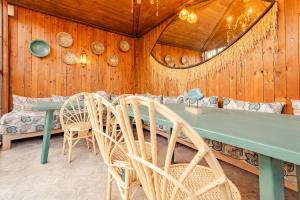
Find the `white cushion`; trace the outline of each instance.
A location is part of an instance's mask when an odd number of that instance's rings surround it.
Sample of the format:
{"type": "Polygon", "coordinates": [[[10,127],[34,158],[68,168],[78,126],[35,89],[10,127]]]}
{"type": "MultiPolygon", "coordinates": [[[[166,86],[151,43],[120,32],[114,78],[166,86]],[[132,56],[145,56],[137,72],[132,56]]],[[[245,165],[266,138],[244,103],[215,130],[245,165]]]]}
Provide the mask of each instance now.
{"type": "Polygon", "coordinates": [[[21,96],[15,95],[13,95],[13,111],[18,111],[22,112],[27,111],[31,111],[32,105],[32,104],[40,102],[50,102],[53,100],[50,98],[34,98],[21,96]]]}
{"type": "Polygon", "coordinates": [[[224,100],[223,107],[224,109],[228,109],[241,110],[257,112],[272,113],[281,114],[283,108],[285,104],[285,102],[276,102],[266,103],[260,102],[254,103],[246,101],[242,101],[233,99],[232,98],[224,97],[223,100],[224,100]]]}
{"type": "Polygon", "coordinates": [[[300,115],[300,100],[291,100],[292,104],[293,110],[294,115],[300,115]]]}

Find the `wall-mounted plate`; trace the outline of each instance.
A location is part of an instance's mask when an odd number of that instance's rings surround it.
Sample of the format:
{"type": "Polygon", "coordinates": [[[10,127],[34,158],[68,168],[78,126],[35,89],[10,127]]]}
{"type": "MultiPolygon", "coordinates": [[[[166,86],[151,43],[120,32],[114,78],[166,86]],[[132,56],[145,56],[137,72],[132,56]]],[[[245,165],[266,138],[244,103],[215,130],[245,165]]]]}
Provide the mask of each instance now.
{"type": "Polygon", "coordinates": [[[104,53],[105,49],[104,45],[103,44],[103,43],[96,41],[94,41],[91,45],[91,49],[94,54],[98,55],[102,55],[104,53]]]}
{"type": "Polygon", "coordinates": [[[66,48],[71,46],[73,42],[72,36],[68,33],[64,32],[59,32],[56,36],[57,43],[61,46],[66,48]]]}
{"type": "Polygon", "coordinates": [[[35,56],[40,57],[47,57],[45,56],[49,55],[50,51],[50,47],[49,46],[45,41],[41,40],[32,40],[29,46],[29,49],[31,53],[35,56]]]}
{"type": "Polygon", "coordinates": [[[70,52],[66,52],[66,54],[65,52],[62,58],[62,60],[65,64],[72,65],[77,63],[77,57],[74,53],[70,52]]]}
{"type": "Polygon", "coordinates": [[[119,64],[118,56],[114,54],[109,56],[107,61],[110,66],[115,67],[119,64]]]}
{"type": "Polygon", "coordinates": [[[128,42],[124,40],[122,40],[119,45],[120,50],[123,52],[128,52],[130,48],[130,46],[128,42]]]}

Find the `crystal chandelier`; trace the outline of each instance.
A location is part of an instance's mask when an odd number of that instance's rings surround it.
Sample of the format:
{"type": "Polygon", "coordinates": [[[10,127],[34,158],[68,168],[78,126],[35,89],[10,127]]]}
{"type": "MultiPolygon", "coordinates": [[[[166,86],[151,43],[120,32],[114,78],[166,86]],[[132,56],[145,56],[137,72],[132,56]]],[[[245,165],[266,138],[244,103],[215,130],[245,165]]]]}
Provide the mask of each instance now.
{"type": "Polygon", "coordinates": [[[249,8],[248,10],[242,13],[237,17],[235,21],[234,20],[232,16],[229,16],[227,19],[227,43],[229,43],[240,33],[246,31],[246,30],[251,24],[256,17],[256,14],[254,13],[252,8],[249,8]]]}
{"type": "MultiPolygon", "coordinates": [[[[133,0],[131,1],[132,3],[131,13],[135,12],[134,11],[134,5],[137,4],[141,4],[142,2],[142,0],[133,0]]],[[[156,0],[156,16],[158,16],[158,10],[159,4],[159,0],[156,0]]],[[[155,4],[155,0],[149,0],[151,5],[154,5],[155,4]]]]}
{"type": "Polygon", "coordinates": [[[181,10],[179,14],[179,18],[182,20],[186,20],[190,23],[196,23],[198,19],[198,17],[194,12],[188,11],[188,10],[184,8],[184,9],[181,10]]]}

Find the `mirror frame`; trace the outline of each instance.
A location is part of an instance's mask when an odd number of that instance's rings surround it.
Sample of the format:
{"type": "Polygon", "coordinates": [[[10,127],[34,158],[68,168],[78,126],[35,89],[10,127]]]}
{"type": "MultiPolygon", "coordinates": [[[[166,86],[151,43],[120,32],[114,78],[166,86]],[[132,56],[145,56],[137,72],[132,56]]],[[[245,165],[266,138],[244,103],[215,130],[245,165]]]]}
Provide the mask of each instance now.
{"type": "MultiPolygon", "coordinates": [[[[223,50],[219,52],[215,55],[210,58],[199,63],[195,64],[185,67],[177,68],[169,66],[159,60],[153,55],[153,51],[157,43],[157,42],[161,36],[170,25],[174,22],[179,19],[178,15],[180,11],[177,13],[176,14],[176,18],[175,16],[167,26],[163,29],[159,35],[159,36],[151,50],[150,54],[156,61],[157,62],[165,67],[172,69],[182,69],[182,70],[196,67],[201,65],[213,59],[224,52],[225,51],[233,45],[247,33],[265,16],[274,5],[277,0],[273,0],[273,1],[261,15],[243,32],[241,33],[224,48],[223,50]]],[[[202,3],[204,2],[200,2],[198,3],[202,3]]],[[[213,3],[212,1],[211,3],[213,3]]]]}

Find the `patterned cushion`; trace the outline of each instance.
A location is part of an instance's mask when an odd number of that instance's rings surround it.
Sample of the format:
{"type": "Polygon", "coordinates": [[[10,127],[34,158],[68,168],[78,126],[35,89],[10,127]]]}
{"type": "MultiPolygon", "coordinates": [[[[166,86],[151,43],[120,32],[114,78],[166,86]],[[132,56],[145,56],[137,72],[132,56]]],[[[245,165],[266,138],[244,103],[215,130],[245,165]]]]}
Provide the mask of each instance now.
{"type": "Polygon", "coordinates": [[[161,95],[153,95],[149,93],[144,93],[146,94],[134,94],[137,96],[141,96],[145,97],[150,98],[160,103],[163,103],[163,96],[161,95]]]}
{"type": "Polygon", "coordinates": [[[163,99],[163,104],[183,104],[184,102],[184,96],[172,96],[174,97],[168,96],[164,96],[162,97],[163,99]]]}
{"type": "Polygon", "coordinates": [[[293,109],[294,115],[300,115],[300,100],[291,100],[293,109]]]}
{"type": "Polygon", "coordinates": [[[51,95],[51,98],[53,102],[62,102],[66,101],[69,97],[70,96],[65,96],[51,95]]]}
{"type": "Polygon", "coordinates": [[[106,100],[110,100],[111,98],[111,96],[104,91],[96,91],[94,94],[98,95],[106,99],[106,100]]]}
{"type": "Polygon", "coordinates": [[[265,103],[260,102],[256,103],[253,103],[245,101],[236,100],[231,98],[226,97],[222,98],[224,99],[223,108],[226,109],[243,110],[248,111],[259,112],[272,113],[281,114],[283,108],[285,104],[285,102],[281,102],[265,103]]]}
{"type": "MultiPolygon", "coordinates": [[[[33,132],[42,131],[44,130],[45,116],[45,112],[41,111],[42,112],[25,112],[13,111],[3,115],[0,120],[0,135],[3,134],[25,133],[29,133],[33,132]]],[[[58,115],[54,114],[53,127],[53,129],[57,129],[60,128],[59,117],[58,115]]]]}
{"type": "MultiPolygon", "coordinates": [[[[213,107],[218,108],[218,96],[209,96],[211,97],[206,97],[201,100],[198,101],[198,106],[207,107],[213,107]]],[[[185,100],[185,105],[196,106],[197,106],[197,100],[193,99],[190,100],[186,99],[185,100]]]]}
{"type": "Polygon", "coordinates": [[[50,102],[52,101],[51,98],[36,98],[26,97],[15,95],[13,95],[13,111],[18,111],[22,112],[27,111],[31,111],[31,108],[33,103],[44,102],[50,102]]]}

